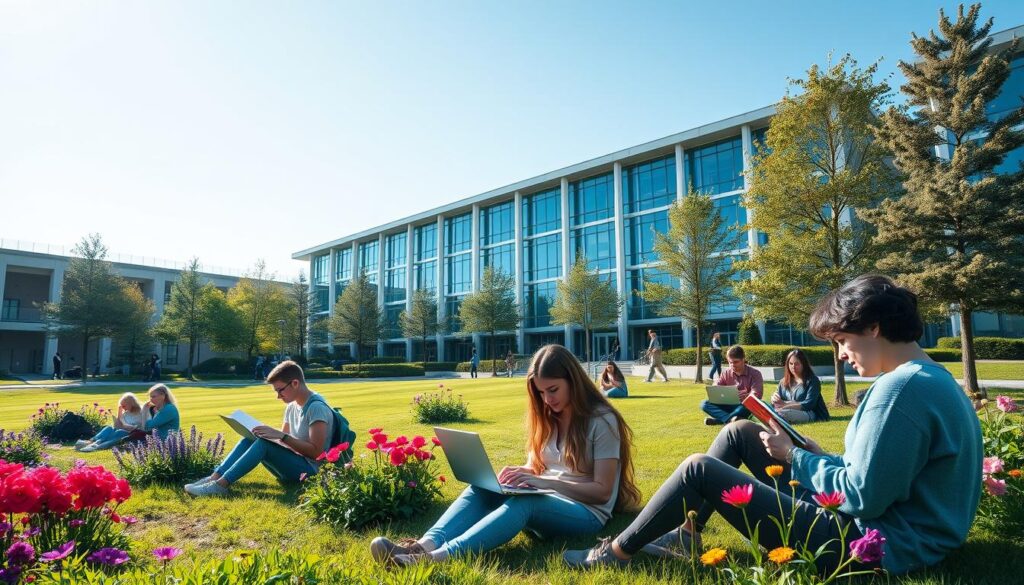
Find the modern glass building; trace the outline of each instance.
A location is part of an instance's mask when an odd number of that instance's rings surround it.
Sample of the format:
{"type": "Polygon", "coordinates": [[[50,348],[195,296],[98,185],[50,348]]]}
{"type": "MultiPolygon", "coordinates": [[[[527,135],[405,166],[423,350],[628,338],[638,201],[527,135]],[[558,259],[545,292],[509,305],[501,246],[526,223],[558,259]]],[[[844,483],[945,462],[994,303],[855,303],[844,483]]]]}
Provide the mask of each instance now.
{"type": "MultiPolygon", "coordinates": [[[[397,316],[411,304],[411,291],[424,288],[434,293],[442,316],[457,316],[462,299],[476,288],[485,267],[492,266],[514,275],[522,319],[519,329],[498,335],[494,355],[503,355],[508,349],[527,354],[545,343],[560,342],[580,354],[584,346],[582,330],[551,324],[548,310],[556,295],[556,283],[564,277],[578,251],[584,253],[594,269],[612,281],[627,303],[615,327],[593,333],[593,355],[602,356],[619,342],[619,359],[632,359],[646,347],[646,331],[654,328],[667,348],[695,346],[694,330],[676,316],[664,314],[634,293],[650,281],[674,284],[674,279],[663,271],[653,250],[654,234],[668,229],[668,207],[691,188],[710,194],[723,218],[739,227],[748,224],[748,212],[741,203],[747,187],[744,176],[776,109],[769,106],[595,158],[297,252],[293,258],[310,262],[311,281],[321,303],[313,319],[324,319],[352,276],[362,270],[378,288],[378,300],[387,323],[386,337],[369,349],[371,353],[415,359],[467,360],[472,346],[482,348],[484,356],[493,354],[484,339],[456,330],[437,336],[423,347],[420,341],[402,338],[397,316]]],[[[975,316],[976,335],[1024,336],[1024,320],[1019,316],[980,313],[975,316]]],[[[993,117],[1005,113],[1024,92],[1024,54],[1015,57],[1013,73],[991,107],[993,117]]],[[[742,313],[737,300],[713,307],[707,318],[727,343],[733,343],[742,313]]],[[[759,323],[764,342],[800,345],[816,343],[808,334],[779,323],[759,323]]],[[[738,261],[764,241],[762,235],[749,230],[734,249],[721,251],[738,261]]],[[[353,348],[321,334],[312,338],[312,345],[347,355],[353,348]]],[[[955,319],[930,327],[924,343],[933,343],[937,336],[955,334],[955,319]]],[[[1024,35],[1024,26],[994,35],[993,51],[1004,47],[1013,38],[1024,35]]],[[[1008,169],[1024,158],[1018,151],[1004,163],[1008,169]]]]}

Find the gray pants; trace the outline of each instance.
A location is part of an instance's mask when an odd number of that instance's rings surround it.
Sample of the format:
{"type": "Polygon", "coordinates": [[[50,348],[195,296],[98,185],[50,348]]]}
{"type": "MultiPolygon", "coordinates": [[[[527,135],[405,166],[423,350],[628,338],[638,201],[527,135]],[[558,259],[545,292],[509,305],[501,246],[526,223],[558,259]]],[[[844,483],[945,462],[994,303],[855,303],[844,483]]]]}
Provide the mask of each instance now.
{"type": "Polygon", "coordinates": [[[815,420],[813,413],[807,411],[795,409],[782,409],[777,411],[779,415],[783,417],[788,422],[796,424],[812,422],[815,420]]]}
{"type": "Polygon", "coordinates": [[[662,362],[662,358],[661,351],[653,351],[651,354],[651,366],[646,381],[652,381],[655,371],[658,370],[667,382],[668,378],[667,372],[662,362]]]}
{"type": "MultiPolygon", "coordinates": [[[[716,510],[730,525],[749,538],[742,511],[721,501],[721,493],[737,485],[754,484],[753,499],[745,510],[751,527],[759,526],[759,544],[769,550],[782,546],[782,536],[769,516],[783,517],[787,522],[794,508],[789,485],[790,467],[768,456],[758,434],[763,428],[751,421],[743,420],[726,425],[712,444],[707,454],[697,454],[689,456],[662,485],[637,517],[616,539],[624,552],[635,555],[646,544],[684,523],[687,510],[697,510],[696,527],[699,532],[716,510]],[[765,471],[766,466],[783,464],[784,472],[778,479],[782,512],[773,482],[765,471]],[[741,463],[753,471],[754,478],[738,470],[741,463]]],[[[839,530],[831,515],[825,515],[815,520],[820,510],[811,498],[812,493],[799,486],[796,490],[795,521],[789,545],[794,548],[801,542],[813,551],[826,544],[830,554],[820,555],[818,564],[820,571],[834,570],[839,558],[839,530]],[[807,536],[813,522],[813,530],[807,536]]],[[[846,543],[863,536],[849,515],[839,514],[843,523],[849,525],[846,543]]],[[[855,563],[853,569],[864,567],[855,563]]]]}

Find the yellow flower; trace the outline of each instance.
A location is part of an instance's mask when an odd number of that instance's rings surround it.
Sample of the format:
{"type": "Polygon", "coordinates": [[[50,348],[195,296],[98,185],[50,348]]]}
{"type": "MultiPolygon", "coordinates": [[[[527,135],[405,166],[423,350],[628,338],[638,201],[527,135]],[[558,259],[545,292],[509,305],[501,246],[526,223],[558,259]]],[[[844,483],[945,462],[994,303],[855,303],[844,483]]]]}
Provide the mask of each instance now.
{"type": "Polygon", "coordinates": [[[790,480],[789,483],[790,486],[794,488],[797,487],[801,486],[800,485],[799,481],[795,480],[790,480]]]}
{"type": "Polygon", "coordinates": [[[777,478],[783,474],[784,470],[783,466],[779,465],[770,465],[765,468],[766,474],[773,478],[777,478]]]}
{"type": "Polygon", "coordinates": [[[785,546],[776,548],[769,552],[769,560],[778,564],[784,564],[792,560],[796,550],[785,546]]]}
{"type": "Polygon", "coordinates": [[[701,555],[700,559],[704,566],[714,566],[724,561],[727,557],[727,551],[720,548],[712,548],[701,555]]]}

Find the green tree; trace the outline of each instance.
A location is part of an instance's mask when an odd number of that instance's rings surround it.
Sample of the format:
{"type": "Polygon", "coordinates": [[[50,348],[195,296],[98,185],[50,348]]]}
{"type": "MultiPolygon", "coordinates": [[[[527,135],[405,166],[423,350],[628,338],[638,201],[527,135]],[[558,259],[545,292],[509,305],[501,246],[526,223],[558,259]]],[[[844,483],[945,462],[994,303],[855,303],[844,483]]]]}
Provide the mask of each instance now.
{"type": "Polygon", "coordinates": [[[151,353],[153,346],[157,344],[157,339],[153,332],[153,320],[155,309],[153,301],[146,297],[138,286],[127,286],[125,292],[130,308],[126,319],[116,332],[114,337],[120,363],[128,365],[131,370],[135,370],[143,361],[145,356],[151,353]]]}
{"type": "Polygon", "coordinates": [[[399,322],[403,335],[411,339],[417,338],[421,340],[424,353],[423,357],[424,361],[428,361],[427,348],[427,339],[443,329],[443,325],[438,318],[438,305],[432,292],[425,289],[418,289],[413,292],[410,312],[402,311],[399,316],[399,322]]]}
{"type": "Polygon", "coordinates": [[[223,315],[222,306],[223,294],[199,273],[200,264],[197,258],[193,258],[186,269],[181,272],[179,278],[172,287],[171,296],[165,307],[164,312],[156,327],[156,335],[167,342],[188,342],[189,352],[186,373],[188,379],[193,380],[192,370],[200,342],[209,338],[212,332],[218,329],[216,317],[223,315]]]}
{"type": "Polygon", "coordinates": [[[965,15],[962,4],[954,23],[941,11],[937,30],[926,38],[914,36],[911,42],[918,61],[898,64],[908,81],[901,88],[908,104],[884,112],[877,137],[895,153],[895,164],[906,176],[907,196],[885,203],[871,217],[878,227],[877,242],[887,251],[877,267],[894,274],[900,283],[917,291],[923,303],[959,313],[965,390],[980,393],[976,372],[972,315],[978,311],[1022,311],[1024,304],[1024,170],[1019,167],[1009,174],[996,171],[1009,152],[1024,145],[1024,132],[1014,129],[1024,121],[1024,108],[1017,107],[999,116],[989,115],[985,107],[1000,94],[1011,70],[1009,60],[1017,44],[998,54],[987,54],[992,18],[979,25],[980,5],[974,4],[965,15]],[[951,159],[937,156],[936,150],[951,152],[951,159]]]}
{"type": "MultiPolygon", "coordinates": [[[[875,259],[872,226],[862,219],[864,211],[901,192],[900,175],[885,162],[889,155],[884,145],[874,139],[872,128],[877,112],[889,101],[890,87],[874,81],[877,65],[861,70],[849,55],[825,69],[812,65],[805,79],[792,80],[790,90],[797,89],[798,95],[786,95],[779,104],[767,134],[767,149],[754,158],[745,205],[752,213],[750,226],[768,235],[767,244],[756,248],[740,268],[754,273],[757,277],[741,282],[737,287],[756,319],[772,319],[805,329],[818,298],[854,277],[872,269],[875,259]]],[[[835,404],[848,405],[844,368],[834,343],[835,404]]]]}
{"type": "Polygon", "coordinates": [[[79,336],[82,341],[82,381],[87,382],[87,364],[88,348],[91,341],[112,336],[125,326],[130,319],[135,308],[129,290],[133,286],[113,272],[112,264],[105,260],[108,250],[99,234],[89,234],[74,247],[62,285],[60,302],[54,303],[43,303],[40,307],[46,328],[53,333],[69,334],[79,336]]]}
{"type": "Polygon", "coordinates": [[[369,282],[364,271],[360,271],[346,287],[334,306],[334,313],[329,319],[327,328],[339,340],[354,342],[356,347],[356,359],[360,370],[362,362],[362,351],[364,346],[381,338],[384,328],[384,324],[380,308],[377,303],[377,293],[376,286],[369,282]]]}
{"type": "Polygon", "coordinates": [[[580,325],[584,330],[586,360],[591,362],[591,334],[593,330],[614,325],[618,320],[623,304],[614,284],[609,278],[601,276],[596,270],[592,272],[588,269],[588,259],[580,253],[565,279],[557,283],[557,295],[549,311],[554,325],[580,325]]]}
{"type": "Polygon", "coordinates": [[[674,202],[669,210],[669,232],[655,234],[655,252],[663,263],[663,269],[681,284],[677,287],[651,281],[644,281],[644,290],[638,293],[644,300],[656,304],[658,313],[667,316],[677,316],[695,327],[697,348],[695,382],[702,382],[702,348],[705,319],[711,305],[729,301],[731,297],[732,277],[735,272],[731,258],[719,251],[735,249],[740,239],[735,226],[725,221],[709,196],[692,190],[680,201],[674,202]]]}
{"type": "Polygon", "coordinates": [[[294,343],[303,362],[307,358],[306,349],[309,338],[309,320],[315,300],[304,272],[300,271],[297,277],[292,283],[287,293],[289,302],[291,306],[290,315],[291,327],[294,337],[294,343]]]}
{"type": "Polygon", "coordinates": [[[738,330],[738,344],[750,346],[764,344],[756,321],[750,315],[746,315],[740,322],[738,330]]]}
{"type": "Polygon", "coordinates": [[[227,299],[229,305],[239,316],[244,328],[244,333],[241,345],[238,349],[245,352],[247,360],[251,360],[253,352],[272,352],[284,343],[280,321],[288,316],[289,306],[288,299],[282,287],[273,281],[274,274],[267,271],[265,263],[262,259],[257,261],[253,269],[236,283],[228,292],[227,299]]]}
{"type": "Polygon", "coordinates": [[[495,349],[494,338],[497,331],[507,331],[516,329],[520,320],[518,308],[515,302],[515,282],[512,276],[488,266],[484,270],[478,290],[466,296],[461,304],[459,317],[465,331],[472,333],[490,333],[491,347],[492,375],[496,375],[497,371],[493,353],[495,349]]]}

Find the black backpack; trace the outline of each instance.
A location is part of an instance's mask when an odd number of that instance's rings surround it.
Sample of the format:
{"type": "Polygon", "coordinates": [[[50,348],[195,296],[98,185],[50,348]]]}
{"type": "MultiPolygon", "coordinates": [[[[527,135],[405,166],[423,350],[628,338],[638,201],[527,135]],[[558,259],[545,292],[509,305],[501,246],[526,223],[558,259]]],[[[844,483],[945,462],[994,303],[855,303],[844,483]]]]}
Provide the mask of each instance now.
{"type": "Polygon", "coordinates": [[[352,460],[354,442],[356,438],[356,433],[350,427],[348,420],[343,416],[340,408],[336,408],[330,407],[320,395],[313,395],[307,403],[315,401],[320,402],[332,409],[333,415],[332,435],[329,444],[329,449],[348,441],[349,447],[344,453],[348,460],[352,460]]]}

